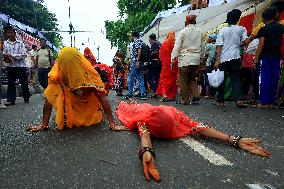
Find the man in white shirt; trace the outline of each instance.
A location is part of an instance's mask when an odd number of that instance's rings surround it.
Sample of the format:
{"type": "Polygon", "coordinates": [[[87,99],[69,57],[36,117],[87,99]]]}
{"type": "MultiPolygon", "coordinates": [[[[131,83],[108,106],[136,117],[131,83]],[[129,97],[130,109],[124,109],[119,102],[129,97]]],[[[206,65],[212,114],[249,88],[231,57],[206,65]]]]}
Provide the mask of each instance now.
{"type": "Polygon", "coordinates": [[[179,67],[178,74],[179,86],[180,84],[182,99],[183,97],[183,102],[177,102],[186,105],[190,103],[189,95],[190,97],[190,91],[193,97],[192,102],[196,102],[200,100],[200,97],[198,92],[197,83],[197,73],[200,62],[203,46],[205,39],[205,35],[202,30],[196,27],[196,15],[188,15],[186,18],[186,26],[180,33],[177,38],[172,54],[172,62],[175,62],[176,58],[179,61],[178,66],[179,67]]]}
{"type": "MultiPolygon", "coordinates": [[[[241,108],[246,107],[243,103],[243,95],[241,89],[240,75],[241,61],[240,48],[247,37],[247,32],[245,28],[241,26],[236,25],[241,17],[242,12],[238,9],[234,9],[227,14],[227,19],[228,27],[221,29],[218,35],[216,43],[217,47],[217,51],[216,62],[214,66],[216,70],[218,67],[222,71],[224,71],[225,81],[229,75],[231,81],[232,87],[233,97],[236,102],[236,105],[241,108]]],[[[225,82],[223,82],[218,88],[218,93],[217,102],[220,107],[224,106],[225,82]]]]}
{"type": "Polygon", "coordinates": [[[53,56],[53,55],[50,49],[48,49],[46,42],[43,38],[39,41],[41,42],[41,47],[39,51],[38,49],[36,60],[36,66],[38,69],[38,79],[41,86],[45,89],[47,88],[48,84],[48,74],[50,71],[52,66],[53,56]]]}
{"type": "Polygon", "coordinates": [[[5,105],[14,105],[16,100],[16,88],[15,83],[17,78],[19,79],[23,93],[23,97],[25,102],[27,103],[29,102],[30,94],[28,86],[27,59],[26,61],[27,55],[26,49],[24,43],[16,38],[16,33],[13,27],[9,26],[5,27],[5,32],[8,39],[4,43],[3,52],[4,58],[4,62],[9,65],[8,66],[8,79],[7,98],[7,102],[9,102],[5,105]]]}

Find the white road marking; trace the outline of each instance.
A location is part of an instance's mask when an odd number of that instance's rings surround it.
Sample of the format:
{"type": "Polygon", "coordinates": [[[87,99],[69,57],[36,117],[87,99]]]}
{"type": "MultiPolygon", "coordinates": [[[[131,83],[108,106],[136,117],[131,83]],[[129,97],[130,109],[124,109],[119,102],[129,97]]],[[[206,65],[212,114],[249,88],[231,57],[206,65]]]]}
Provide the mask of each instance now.
{"type": "Polygon", "coordinates": [[[227,165],[232,166],[233,164],[233,163],[226,159],[222,156],[218,154],[206,147],[202,144],[195,140],[190,137],[184,137],[186,138],[181,138],[180,141],[181,141],[185,144],[191,148],[195,151],[199,153],[203,158],[207,160],[211,163],[218,166],[222,166],[227,165]]]}

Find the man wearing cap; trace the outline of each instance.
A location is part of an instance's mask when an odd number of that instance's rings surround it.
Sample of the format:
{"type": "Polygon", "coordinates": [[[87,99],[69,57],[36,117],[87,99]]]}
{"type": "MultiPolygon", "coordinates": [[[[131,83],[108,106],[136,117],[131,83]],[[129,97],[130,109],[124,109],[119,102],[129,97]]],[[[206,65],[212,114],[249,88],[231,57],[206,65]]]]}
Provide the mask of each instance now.
{"type": "Polygon", "coordinates": [[[184,101],[178,101],[176,102],[181,104],[188,105],[190,101],[189,97],[191,92],[193,97],[191,102],[196,102],[200,100],[200,97],[198,93],[197,82],[197,73],[200,62],[205,36],[201,29],[196,27],[196,15],[188,15],[186,18],[185,28],[181,31],[177,38],[172,54],[172,62],[174,63],[178,58],[178,66],[179,68],[178,79],[181,90],[181,94],[184,101]]]}

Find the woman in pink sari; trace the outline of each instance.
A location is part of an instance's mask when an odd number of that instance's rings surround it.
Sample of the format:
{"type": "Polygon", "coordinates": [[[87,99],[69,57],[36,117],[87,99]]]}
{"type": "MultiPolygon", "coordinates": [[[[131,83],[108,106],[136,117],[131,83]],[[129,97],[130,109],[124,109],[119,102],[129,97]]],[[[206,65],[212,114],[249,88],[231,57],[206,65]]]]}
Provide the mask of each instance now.
{"type": "Polygon", "coordinates": [[[160,74],[160,78],[158,88],[156,93],[160,96],[162,96],[161,102],[162,101],[163,102],[175,100],[175,95],[176,97],[178,87],[177,85],[178,69],[178,65],[177,63],[173,64],[171,62],[171,54],[174,47],[175,41],[175,34],[174,32],[170,32],[162,44],[160,50],[160,59],[162,63],[162,69],[160,74]]]}

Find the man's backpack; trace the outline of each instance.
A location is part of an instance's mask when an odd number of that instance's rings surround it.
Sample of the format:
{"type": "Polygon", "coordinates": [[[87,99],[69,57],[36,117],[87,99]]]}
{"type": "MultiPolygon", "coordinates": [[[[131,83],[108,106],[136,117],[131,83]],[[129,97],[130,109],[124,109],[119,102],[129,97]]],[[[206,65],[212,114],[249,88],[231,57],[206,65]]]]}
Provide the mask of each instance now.
{"type": "Polygon", "coordinates": [[[140,60],[142,63],[147,62],[149,62],[151,51],[150,47],[146,44],[143,42],[142,45],[140,60]]]}

